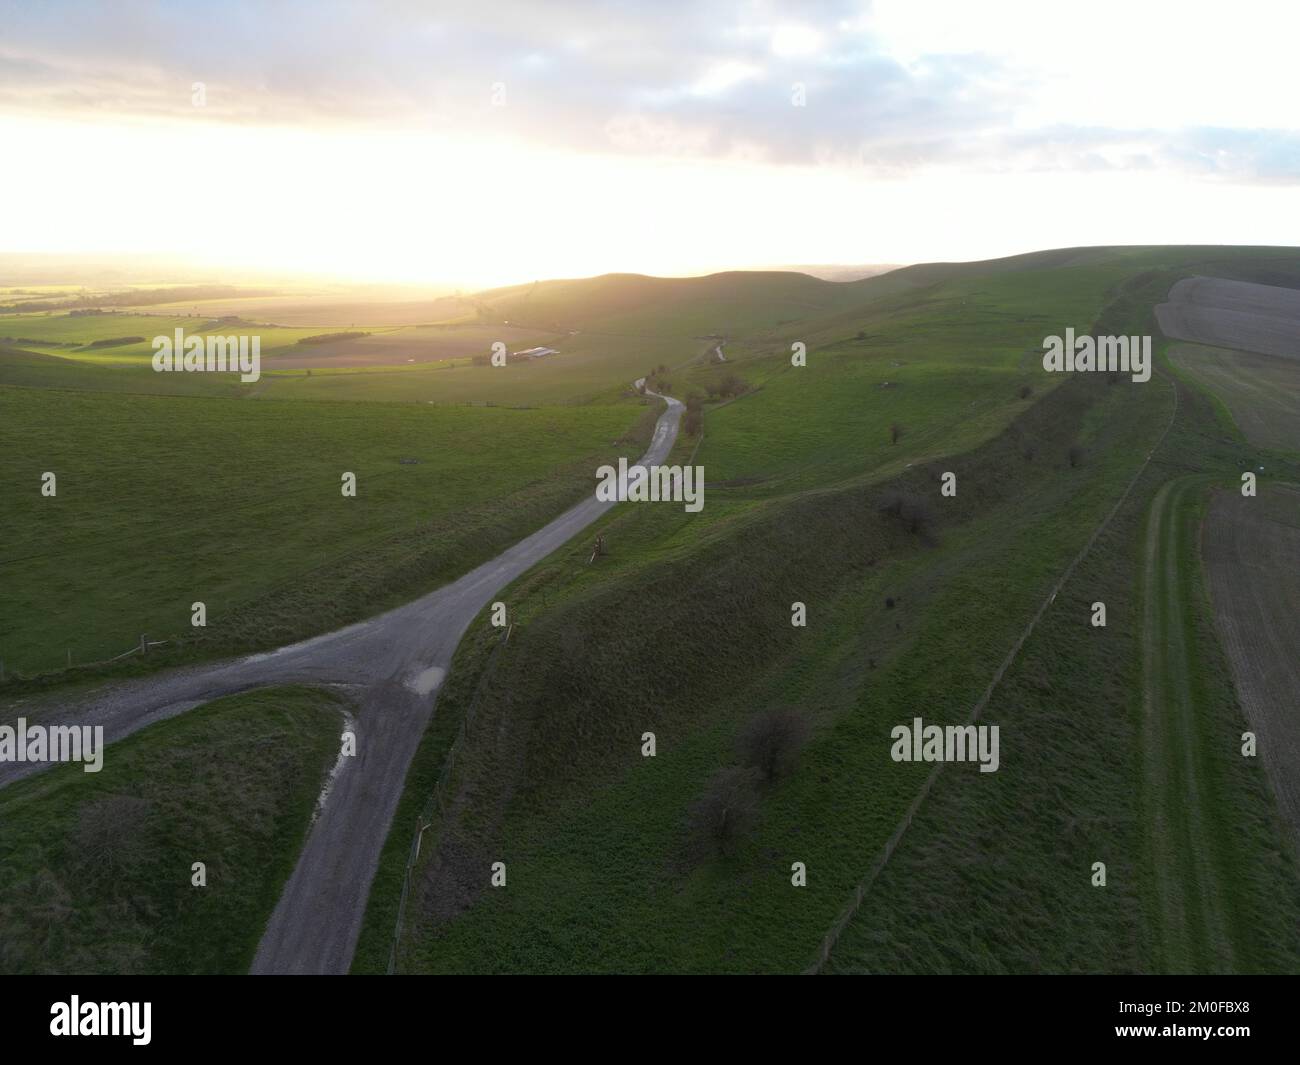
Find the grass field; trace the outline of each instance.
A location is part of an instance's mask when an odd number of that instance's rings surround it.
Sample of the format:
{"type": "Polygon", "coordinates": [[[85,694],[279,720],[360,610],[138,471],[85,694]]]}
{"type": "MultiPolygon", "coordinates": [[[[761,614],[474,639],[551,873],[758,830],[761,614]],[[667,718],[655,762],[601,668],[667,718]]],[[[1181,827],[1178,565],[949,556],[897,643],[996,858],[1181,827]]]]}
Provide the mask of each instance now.
{"type": "Polygon", "coordinates": [[[341,703],[324,691],[283,687],[222,699],[133,735],[106,750],[101,772],[87,775],[79,764],[60,766],[0,790],[0,971],[11,973],[245,973],[305,835],[318,794],[339,749],[341,703]],[[206,864],[207,887],[191,886],[193,862],[206,864]]]}
{"type": "Polygon", "coordinates": [[[618,445],[651,410],[636,403],[530,410],[439,408],[404,405],[288,403],[85,393],[0,387],[0,420],[6,435],[0,482],[5,499],[3,567],[6,589],[0,621],[0,654],[8,672],[35,672],[87,661],[120,654],[146,633],[158,640],[191,633],[191,604],[206,603],[205,645],[213,650],[278,645],[414,597],[509,546],[589,490],[596,465],[622,452],[640,454],[638,440],[618,445]],[[41,496],[44,471],[57,475],[57,497],[41,496]],[[344,471],[357,475],[356,498],[340,494],[344,471]]]}

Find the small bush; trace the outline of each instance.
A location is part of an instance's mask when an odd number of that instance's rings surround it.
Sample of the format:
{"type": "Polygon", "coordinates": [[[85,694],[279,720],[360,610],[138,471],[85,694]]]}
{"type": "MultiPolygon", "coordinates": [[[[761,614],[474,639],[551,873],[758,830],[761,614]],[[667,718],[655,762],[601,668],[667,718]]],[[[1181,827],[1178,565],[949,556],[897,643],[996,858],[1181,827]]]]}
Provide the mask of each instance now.
{"type": "Polygon", "coordinates": [[[930,501],[924,497],[911,492],[894,492],[886,497],[881,507],[881,512],[894,517],[912,534],[928,540],[933,532],[935,513],[930,501]]]}
{"type": "Polygon", "coordinates": [[[735,766],[719,770],[710,779],[701,797],[692,806],[688,814],[688,827],[694,855],[701,858],[730,856],[752,826],[758,805],[755,769],[735,766]]]}
{"type": "Polygon", "coordinates": [[[751,720],[739,736],[738,748],[744,764],[754,769],[764,783],[771,784],[784,777],[794,768],[799,754],[807,740],[810,730],[807,717],[795,709],[788,707],[777,707],[760,713],[751,720]]]}
{"type": "Polygon", "coordinates": [[[748,385],[735,371],[727,373],[718,384],[718,394],[724,397],[732,397],[742,395],[750,389],[748,385]]]}

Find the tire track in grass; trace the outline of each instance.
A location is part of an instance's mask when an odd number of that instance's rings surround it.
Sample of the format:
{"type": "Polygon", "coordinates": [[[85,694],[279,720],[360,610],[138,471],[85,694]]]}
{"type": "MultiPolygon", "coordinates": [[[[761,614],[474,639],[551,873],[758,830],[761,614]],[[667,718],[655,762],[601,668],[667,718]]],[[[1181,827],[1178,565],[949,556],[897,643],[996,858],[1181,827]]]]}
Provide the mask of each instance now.
{"type": "Polygon", "coordinates": [[[1199,592],[1198,521],[1194,498],[1209,481],[1205,476],[1191,475],[1166,482],[1158,491],[1150,509],[1144,541],[1142,653],[1143,657],[1142,801],[1155,906],[1153,916],[1157,970],[1168,972],[1233,971],[1233,950],[1208,797],[1201,770],[1207,758],[1199,725],[1198,692],[1194,677],[1196,615],[1191,598],[1199,592]]]}

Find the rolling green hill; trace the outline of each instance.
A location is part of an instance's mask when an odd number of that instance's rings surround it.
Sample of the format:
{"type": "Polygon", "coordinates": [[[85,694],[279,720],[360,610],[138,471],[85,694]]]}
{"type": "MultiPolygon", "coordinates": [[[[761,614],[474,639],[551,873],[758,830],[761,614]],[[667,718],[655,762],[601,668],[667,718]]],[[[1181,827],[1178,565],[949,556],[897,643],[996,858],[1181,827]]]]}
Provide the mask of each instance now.
{"type": "MultiPolygon", "coordinates": [[[[429,819],[398,955],[402,971],[803,971],[921,789],[929,768],[890,760],[889,728],[916,715],[940,723],[963,722],[1036,611],[1113,509],[1170,423],[1174,389],[1167,375],[1139,385],[1121,375],[1045,376],[1039,363],[1043,335],[1064,331],[1151,332],[1151,307],[1177,278],[1194,272],[1275,273],[1300,265],[1295,250],[1072,249],[983,264],[914,268],[856,284],[854,298],[792,323],[758,317],[731,367],[681,366],[670,374],[681,393],[735,371],[760,388],[726,404],[707,404],[698,452],[709,485],[701,515],[666,506],[623,506],[603,526],[610,553],[592,563],[578,544],[521,579],[506,595],[516,626],[502,651],[485,625],[462,644],[391,835],[354,967],[382,969],[391,948],[395,899],[417,814],[429,819]],[[739,741],[760,712],[793,707],[812,731],[790,775],[756,790],[752,827],[727,853],[700,856],[688,825],[718,773],[745,765],[739,741]],[[808,366],[789,366],[789,342],[810,337],[808,366]],[[508,864],[507,888],[487,885],[491,862],[508,864]],[[957,473],[957,497],[938,495],[941,472],[957,473]],[[789,624],[794,601],[808,607],[807,630],[789,624]],[[920,501],[917,521],[899,520],[899,501],[920,501]],[[807,864],[808,887],[791,886],[794,861],[807,864]],[[642,757],[643,733],[656,733],[656,757],[642,757]]],[[[1142,514],[1162,476],[1154,464],[1032,636],[984,719],[1004,722],[1003,769],[991,776],[952,766],[882,879],[831,954],[834,971],[1160,971],[1150,929],[1171,916],[1146,837],[1132,831],[1142,793],[1140,722],[1133,710],[1138,601],[1131,590],[1142,514]],[[1110,629],[1079,652],[1095,587],[1111,602],[1110,629]],[[1086,871],[1102,849],[1114,869],[1111,891],[1092,894],[1086,871]],[[1021,893],[1026,922],[993,921],[1021,893]]],[[[1254,833],[1235,850],[1239,907],[1269,932],[1239,936],[1230,955],[1242,969],[1293,969],[1299,959],[1297,877],[1260,780],[1235,777],[1218,796],[1254,833]]],[[[1240,446],[1213,443],[1219,425],[1204,404],[1184,403],[1162,455],[1190,448],[1210,464],[1236,461],[1240,446]]],[[[1209,719],[1240,718],[1230,690],[1210,685],[1209,719]]],[[[608,299],[622,321],[635,317],[621,279],[608,299]]],[[[1176,754],[1159,743],[1146,762],[1176,754]]]]}
{"type": "MultiPolygon", "coordinates": [[[[1196,604],[1195,493],[1179,494],[1161,570],[1187,599],[1181,726],[1154,729],[1141,713],[1142,657],[1171,642],[1144,629],[1144,522],[1171,477],[1221,484],[1246,464],[1294,471],[1294,456],[1252,448],[1221,406],[1163,369],[1145,385],[1121,375],[1047,375],[1040,366],[1043,336],[1064,332],[1154,333],[1151,308],[1178,278],[1197,274],[1300,285],[1300,252],[1290,248],[1066,248],[980,263],[920,265],[845,284],[787,272],[727,273],[681,280],[618,274],[481,292],[469,318],[432,331],[452,349],[509,327],[561,354],[500,369],[453,357],[444,364],[268,370],[254,387],[192,375],[155,375],[129,346],[75,352],[59,345],[147,333],[151,321],[76,326],[48,317],[44,343],[0,350],[8,587],[0,635],[7,670],[34,671],[121,651],[138,637],[185,634],[191,600],[206,599],[212,627],[151,664],[288,642],[411,598],[502,550],[588,490],[596,464],[640,448],[658,406],[631,395],[629,381],[653,370],[655,386],[702,403],[703,434],[681,436],[673,459],[705,467],[706,508],[623,505],[601,521],[608,552],[592,561],[588,535],[526,574],[504,595],[514,625],[508,645],[482,620],[463,640],[413,769],[375,881],[354,968],[386,968],[413,826],[427,823],[397,955],[401,971],[804,971],[830,946],[826,972],[1160,971],[1188,967],[1275,971],[1300,966],[1296,857],[1279,834],[1266,781],[1214,752],[1242,721],[1219,651],[1196,604]],[[928,768],[889,759],[889,730],[901,721],[964,722],[1016,647],[982,718],[1003,727],[1003,767],[993,775],[956,765],[927,785],[928,768]],[[754,785],[744,739],[768,713],[785,711],[808,732],[788,772],[754,785]],[[1142,827],[1155,808],[1211,851],[1195,890],[1218,893],[1216,906],[1184,907],[1184,872],[1165,868],[1162,838],[1142,827]],[[749,822],[725,850],[709,849],[691,827],[722,779],[749,822]],[[1086,880],[1092,861],[1107,861],[1111,884],[1100,894],[1086,880]],[[1085,617],[1096,598],[1109,604],[1109,627],[1094,632],[1085,617]],[[901,822],[911,825],[877,876],[876,859],[901,822]],[[40,471],[59,470],[59,498],[39,496],[40,471]],[[340,499],[341,471],[359,473],[359,498],[340,499]],[[508,887],[487,886],[493,861],[508,864],[508,887]],[[1191,779],[1176,766],[1187,750],[1200,751],[1191,779]],[[791,625],[793,603],[807,607],[807,627],[791,625]],[[793,862],[807,867],[807,886],[791,885],[793,862]],[[950,471],[958,494],[938,493],[950,471]]],[[[396,359],[430,327],[384,331],[396,359]]],[[[1234,413],[1244,400],[1218,372],[1234,413]]]]}

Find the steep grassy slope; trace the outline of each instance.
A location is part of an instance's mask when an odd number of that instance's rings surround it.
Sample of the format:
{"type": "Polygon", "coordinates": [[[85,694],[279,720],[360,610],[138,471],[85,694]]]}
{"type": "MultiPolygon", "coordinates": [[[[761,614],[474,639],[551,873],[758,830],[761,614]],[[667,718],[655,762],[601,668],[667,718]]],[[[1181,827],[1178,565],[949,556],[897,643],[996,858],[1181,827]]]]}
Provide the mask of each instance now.
{"type": "Polygon", "coordinates": [[[831,955],[830,972],[1128,972],[1293,971],[1300,962],[1300,901],[1295,862],[1283,836],[1261,766],[1240,756],[1241,715],[1221,651],[1213,637],[1195,542],[1200,494],[1176,493],[1185,506],[1170,510],[1171,488],[1212,469],[1231,478],[1241,462],[1241,444],[1223,434],[1209,401],[1183,388],[1177,423],[1126,503],[1072,577],[995,693],[984,720],[1001,722],[1005,746],[1016,744],[1004,770],[989,777],[945,771],[831,955]],[[1090,626],[1093,602],[1107,604],[1107,627],[1090,626]],[[1094,861],[1106,865],[1106,886],[1092,886],[1094,861]]]}
{"type": "MultiPolygon", "coordinates": [[[[1041,440],[1045,454],[1026,464],[1010,432],[953,467],[967,496],[935,532],[940,546],[926,549],[879,512],[889,490],[865,486],[769,507],[685,557],[663,557],[612,587],[572,595],[522,623],[483,694],[456,770],[467,793],[441,832],[420,903],[427,941],[408,963],[417,968],[501,967],[560,969],[780,970],[798,967],[844,900],[864,851],[883,840],[917,785],[915,768],[888,761],[888,729],[914,710],[940,722],[960,720],[1023,617],[1112,489],[1111,479],[1131,458],[1114,434],[1089,470],[1063,478],[1065,451],[1085,430],[1080,411],[1046,400],[1035,416],[1017,427],[1041,440]],[[736,732],[757,709],[793,703],[812,715],[817,730],[798,776],[766,798],[759,829],[735,859],[696,867],[686,860],[685,813],[714,769],[732,763],[736,732]],[[480,871],[497,858],[511,862],[515,879],[507,892],[484,891],[480,871]],[[807,632],[790,627],[790,603],[806,602],[812,619],[807,632]],[[798,860],[813,872],[808,889],[790,888],[790,862],[798,860]],[[646,729],[658,736],[659,755],[642,760],[638,741],[646,729]],[[475,909],[448,923],[459,901],[476,898],[475,909]],[[546,949],[526,930],[546,925],[546,949]],[[483,752],[476,738],[506,736],[483,752]]],[[[1107,429],[1139,423],[1116,390],[1107,429]]],[[[933,466],[910,475],[913,491],[934,490],[939,470],[933,466]]],[[[606,534],[619,552],[637,547],[616,521],[606,534]]]]}

